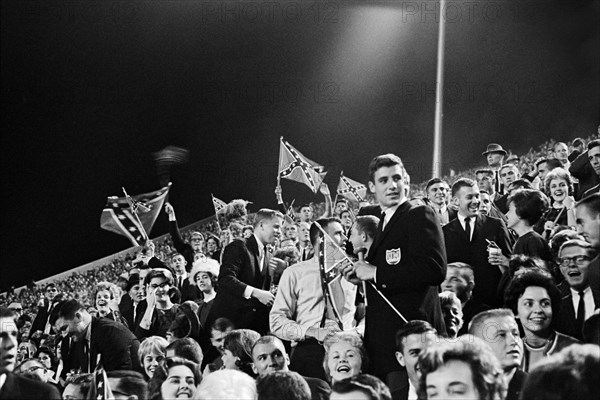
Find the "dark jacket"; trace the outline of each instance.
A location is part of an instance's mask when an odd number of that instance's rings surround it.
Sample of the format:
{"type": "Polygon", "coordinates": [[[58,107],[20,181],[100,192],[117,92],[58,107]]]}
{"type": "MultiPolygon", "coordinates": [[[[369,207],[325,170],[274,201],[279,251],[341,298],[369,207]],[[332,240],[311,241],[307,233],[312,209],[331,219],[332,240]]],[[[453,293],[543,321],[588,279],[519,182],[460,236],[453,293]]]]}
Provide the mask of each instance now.
{"type": "Polygon", "coordinates": [[[46,400],[61,399],[61,395],[54,386],[23,377],[13,373],[6,373],[6,380],[0,391],[0,399],[41,399],[46,400]]]}
{"type": "Polygon", "coordinates": [[[268,272],[269,252],[265,250],[265,265],[261,273],[259,265],[259,252],[257,240],[254,235],[245,240],[234,240],[224,249],[218,281],[218,290],[206,324],[210,326],[214,320],[220,317],[228,318],[234,324],[237,329],[246,328],[255,330],[263,335],[269,331],[268,317],[270,308],[264,305],[254,298],[245,299],[244,292],[248,285],[258,289],[269,290],[270,286],[270,277],[268,272]]]}
{"type": "MultiPolygon", "coordinates": [[[[377,267],[375,282],[377,288],[407,320],[424,320],[430,322],[439,332],[446,332],[438,296],[438,289],[446,274],[446,254],[441,227],[432,209],[427,206],[413,206],[407,201],[400,205],[383,230],[381,221],[373,244],[369,251],[367,261],[377,267]]],[[[367,283],[367,301],[365,339],[368,353],[376,362],[373,366],[373,373],[380,377],[401,368],[395,357],[395,333],[404,323],[380,295],[367,283]]]]}
{"type": "Polygon", "coordinates": [[[469,243],[466,233],[458,218],[443,227],[444,237],[448,262],[464,262],[474,267],[475,286],[472,294],[477,300],[492,307],[498,307],[502,305],[502,298],[497,295],[497,290],[502,274],[498,266],[492,265],[488,262],[487,240],[494,241],[500,248],[505,256],[510,257],[512,250],[509,233],[503,221],[492,217],[478,215],[475,224],[471,242],[469,243]]]}
{"type": "MultiPolygon", "coordinates": [[[[577,317],[574,310],[572,293],[569,285],[565,280],[557,286],[561,294],[561,304],[558,315],[554,318],[554,326],[557,331],[565,335],[574,337],[579,340],[583,341],[583,326],[577,326],[577,317]]],[[[593,299],[594,299],[595,309],[600,308],[600,293],[597,289],[591,288],[593,299]]]]}

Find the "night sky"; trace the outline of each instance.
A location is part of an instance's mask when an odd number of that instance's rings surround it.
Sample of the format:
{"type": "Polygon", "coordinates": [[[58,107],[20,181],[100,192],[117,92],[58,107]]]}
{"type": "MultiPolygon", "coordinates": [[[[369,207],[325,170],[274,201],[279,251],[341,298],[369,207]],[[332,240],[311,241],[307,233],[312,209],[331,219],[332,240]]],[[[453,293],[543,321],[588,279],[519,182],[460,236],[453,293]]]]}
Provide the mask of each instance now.
{"type": "MultiPolygon", "coordinates": [[[[43,278],[129,247],[126,238],[99,229],[99,217],[108,195],[120,195],[122,185],[132,194],[158,189],[159,185],[151,154],[169,144],[190,150],[190,162],[172,170],[171,201],[183,226],[212,214],[210,193],[226,201],[239,197],[252,201],[251,211],[276,205],[274,193],[280,136],[329,170],[326,181],[334,193],[340,169],[351,178],[367,183],[367,164],[377,153],[394,152],[403,158],[415,183],[430,178],[434,120],[437,33],[436,2],[364,1],[51,1],[1,0],[1,32],[2,126],[1,143],[2,211],[0,289],[43,278]]],[[[489,142],[497,142],[519,154],[549,138],[564,140],[595,134],[599,122],[600,30],[600,1],[550,1],[453,1],[447,9],[446,60],[446,100],[444,104],[443,173],[483,164],[481,153],[489,142]]],[[[299,183],[283,181],[284,198],[299,203],[322,200],[299,183]]],[[[167,232],[166,215],[160,215],[151,237],[167,232]]]]}

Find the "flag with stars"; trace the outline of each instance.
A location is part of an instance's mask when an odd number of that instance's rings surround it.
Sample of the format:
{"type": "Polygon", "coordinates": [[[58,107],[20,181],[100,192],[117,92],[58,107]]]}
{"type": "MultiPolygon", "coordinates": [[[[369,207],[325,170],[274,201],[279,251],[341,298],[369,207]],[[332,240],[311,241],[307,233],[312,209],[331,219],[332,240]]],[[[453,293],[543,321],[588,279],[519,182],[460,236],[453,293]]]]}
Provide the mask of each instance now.
{"type": "Polygon", "coordinates": [[[351,200],[357,201],[361,202],[365,200],[367,190],[366,186],[343,175],[343,170],[340,175],[340,179],[337,190],[337,194],[351,200]]]}
{"type": "Polygon", "coordinates": [[[323,328],[326,319],[332,320],[336,322],[340,329],[344,329],[342,318],[344,311],[345,295],[341,285],[342,276],[340,271],[346,266],[353,263],[345,253],[321,227],[317,224],[320,230],[319,235],[320,245],[318,254],[322,288],[326,304],[321,326],[323,328]]]}
{"type": "Polygon", "coordinates": [[[324,167],[310,160],[303,155],[296,149],[287,142],[281,138],[280,141],[279,167],[278,172],[280,178],[284,178],[300,182],[306,184],[316,194],[326,174],[324,167]]]}
{"type": "Polygon", "coordinates": [[[159,214],[170,188],[171,183],[159,190],[153,192],[132,196],[119,197],[111,196],[107,198],[107,203],[102,212],[100,222],[101,228],[127,237],[134,246],[142,245],[146,238],[146,234],[149,234],[159,214]]]}
{"type": "Polygon", "coordinates": [[[114,399],[114,395],[111,390],[105,370],[101,367],[99,367],[92,373],[92,384],[88,390],[87,394],[86,399],[91,400],[105,400],[114,399]]]}
{"type": "Polygon", "coordinates": [[[227,206],[227,204],[221,200],[215,197],[211,194],[213,205],[215,210],[215,214],[219,214],[220,212],[224,211],[227,206]]]}

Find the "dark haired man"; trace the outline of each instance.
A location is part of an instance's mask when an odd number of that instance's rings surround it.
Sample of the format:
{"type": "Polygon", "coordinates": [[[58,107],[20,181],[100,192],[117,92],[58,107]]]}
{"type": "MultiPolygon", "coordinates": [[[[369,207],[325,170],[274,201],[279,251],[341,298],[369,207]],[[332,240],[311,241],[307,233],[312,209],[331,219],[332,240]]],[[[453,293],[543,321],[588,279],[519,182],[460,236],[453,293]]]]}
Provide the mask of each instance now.
{"type": "Polygon", "coordinates": [[[373,372],[388,382],[397,384],[400,368],[394,356],[395,349],[394,334],[407,321],[418,319],[428,321],[441,332],[445,330],[437,289],[446,276],[446,255],[441,227],[431,207],[412,206],[408,200],[409,177],[400,158],[392,153],[374,157],[369,166],[370,179],[369,185],[383,211],[374,242],[365,261],[359,261],[344,270],[345,278],[356,283],[367,281],[367,302],[365,339],[368,352],[375,361],[373,372]],[[382,293],[405,320],[397,314],[381,295],[382,293]],[[377,288],[378,292],[373,289],[372,284],[377,288]]]}
{"type": "Polygon", "coordinates": [[[494,242],[505,256],[510,256],[512,252],[512,246],[507,228],[503,221],[495,218],[478,214],[480,200],[478,186],[472,179],[461,178],[452,185],[452,200],[458,208],[458,217],[443,227],[444,236],[448,262],[463,262],[473,266],[476,284],[472,295],[482,303],[492,306],[498,306],[502,305],[502,300],[496,293],[503,270],[489,263],[488,256],[488,248],[489,242],[494,242]]]}
{"type": "Polygon", "coordinates": [[[56,388],[50,385],[20,376],[14,373],[17,351],[17,338],[18,332],[16,322],[16,314],[4,306],[0,306],[0,399],[61,399],[60,394],[56,388]]]}
{"type": "Polygon", "coordinates": [[[73,368],[80,367],[83,372],[93,372],[100,360],[106,371],[125,369],[139,369],[138,351],[139,341],[128,328],[121,324],[105,318],[92,317],[86,310],[85,306],[75,300],[69,300],[62,304],[58,314],[58,318],[55,324],[61,331],[72,337],[75,343],[71,350],[75,358],[73,368]]]}
{"type": "Polygon", "coordinates": [[[409,385],[400,390],[392,392],[392,398],[395,400],[417,400],[417,389],[419,385],[420,374],[418,364],[419,355],[429,346],[437,341],[437,331],[426,321],[415,320],[409,322],[400,328],[396,334],[396,350],[395,355],[399,364],[406,369],[409,385]]]}
{"type": "Polygon", "coordinates": [[[115,400],[142,400],[148,398],[148,388],[143,376],[139,372],[126,370],[120,370],[116,371],[111,371],[107,373],[108,383],[109,384],[115,400]]]}
{"type": "Polygon", "coordinates": [[[221,317],[227,318],[239,329],[245,328],[252,329],[263,334],[268,332],[269,320],[269,311],[273,303],[274,296],[270,291],[269,259],[270,255],[266,248],[267,244],[273,244],[280,235],[283,222],[283,215],[278,211],[267,209],[262,209],[256,212],[253,235],[244,241],[240,240],[234,240],[223,249],[222,262],[218,282],[219,288],[207,321],[209,324],[221,317]]]}
{"type": "MultiPolygon", "coordinates": [[[[578,231],[595,250],[600,254],[600,194],[596,193],[585,197],[576,204],[576,220],[578,231]]],[[[589,267],[590,281],[590,287],[600,289],[600,255],[597,255],[590,263],[589,267]]]]}
{"type": "Polygon", "coordinates": [[[426,188],[426,192],[429,204],[433,208],[437,215],[441,226],[445,225],[456,217],[456,210],[452,209],[447,206],[449,188],[448,183],[439,178],[432,178],[427,183],[426,188]]]}

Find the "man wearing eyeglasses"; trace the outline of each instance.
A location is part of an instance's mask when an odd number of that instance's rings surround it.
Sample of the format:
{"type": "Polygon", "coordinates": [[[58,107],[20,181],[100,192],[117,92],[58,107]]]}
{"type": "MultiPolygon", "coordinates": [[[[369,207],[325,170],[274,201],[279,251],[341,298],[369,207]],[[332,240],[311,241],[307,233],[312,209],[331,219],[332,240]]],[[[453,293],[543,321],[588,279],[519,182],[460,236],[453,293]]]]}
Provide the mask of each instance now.
{"type": "Polygon", "coordinates": [[[20,376],[14,373],[15,367],[17,348],[17,336],[18,332],[16,324],[16,316],[14,312],[5,307],[0,307],[0,399],[61,399],[60,395],[57,389],[49,385],[20,376]]]}
{"type": "Polygon", "coordinates": [[[590,262],[597,254],[590,244],[581,240],[569,240],[560,247],[558,261],[561,272],[565,279],[558,287],[562,295],[561,308],[556,321],[556,330],[562,333],[583,340],[583,323],[594,314],[594,310],[600,307],[600,290],[590,287],[589,272],[590,262]]]}

